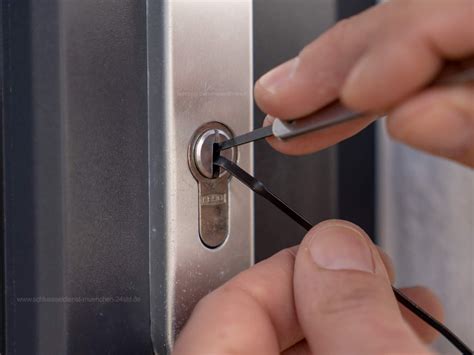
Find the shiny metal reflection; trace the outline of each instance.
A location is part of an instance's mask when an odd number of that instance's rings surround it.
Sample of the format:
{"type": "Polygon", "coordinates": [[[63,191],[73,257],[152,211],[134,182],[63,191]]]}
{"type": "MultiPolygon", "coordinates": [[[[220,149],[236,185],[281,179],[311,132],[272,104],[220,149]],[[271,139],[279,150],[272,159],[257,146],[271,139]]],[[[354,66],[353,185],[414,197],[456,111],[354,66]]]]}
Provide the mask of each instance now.
{"type": "MultiPolygon", "coordinates": [[[[150,213],[149,218],[150,252],[150,319],[154,353],[165,354],[171,352],[176,337],[198,300],[253,263],[253,197],[251,191],[233,179],[227,181],[228,229],[223,242],[215,240],[206,245],[200,236],[200,207],[223,202],[222,194],[199,192],[203,184],[196,181],[188,166],[188,145],[196,130],[208,122],[218,121],[231,128],[236,135],[246,132],[253,128],[252,76],[252,0],[228,1],[169,0],[165,1],[147,1],[147,39],[148,97],[150,213]],[[214,243],[219,247],[210,248],[214,243]]],[[[252,146],[239,147],[239,165],[252,173],[252,146]]]]}
{"type": "MultiPolygon", "coordinates": [[[[213,158],[214,152],[214,144],[225,140],[233,136],[231,130],[226,126],[218,122],[209,122],[198,128],[190,142],[188,150],[188,162],[190,170],[197,182],[198,186],[198,194],[199,214],[198,221],[200,238],[205,246],[209,248],[216,248],[223,244],[228,236],[229,226],[229,204],[230,200],[229,185],[230,175],[223,170],[214,177],[214,168],[219,169],[214,164],[213,158]]],[[[233,148],[221,153],[228,159],[235,162],[237,158],[237,148],[233,148]]]]}

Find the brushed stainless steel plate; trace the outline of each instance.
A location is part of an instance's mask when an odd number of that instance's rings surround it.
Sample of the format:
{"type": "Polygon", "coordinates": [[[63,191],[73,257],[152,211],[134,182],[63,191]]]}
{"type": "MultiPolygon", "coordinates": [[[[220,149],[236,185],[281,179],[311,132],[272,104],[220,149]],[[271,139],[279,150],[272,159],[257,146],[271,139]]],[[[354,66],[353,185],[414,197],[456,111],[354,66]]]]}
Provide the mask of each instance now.
{"type": "MultiPolygon", "coordinates": [[[[229,183],[229,213],[228,236],[222,244],[213,249],[206,247],[199,236],[199,212],[198,185],[188,167],[187,147],[195,131],[205,123],[215,121],[223,123],[237,135],[252,129],[252,0],[228,1],[209,1],[187,0],[154,1],[149,0],[147,6],[149,141],[150,219],[150,288],[151,328],[154,351],[161,354],[170,352],[173,342],[198,300],[236,274],[253,263],[253,198],[250,191],[233,178],[229,183]]],[[[252,147],[248,145],[239,148],[239,164],[246,170],[252,173],[252,147]]]]}

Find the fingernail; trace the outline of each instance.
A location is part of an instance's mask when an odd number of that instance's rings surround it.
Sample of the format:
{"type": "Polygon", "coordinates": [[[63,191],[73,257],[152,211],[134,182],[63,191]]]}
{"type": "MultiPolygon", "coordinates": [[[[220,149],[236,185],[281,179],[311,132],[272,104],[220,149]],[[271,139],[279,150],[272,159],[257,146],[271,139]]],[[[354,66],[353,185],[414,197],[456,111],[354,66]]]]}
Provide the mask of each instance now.
{"type": "Polygon", "coordinates": [[[275,94],[279,88],[292,78],[298,66],[300,58],[296,57],[284,63],[273,69],[261,77],[258,82],[263,88],[273,94],[275,94]]]}
{"type": "Polygon", "coordinates": [[[375,273],[375,268],[371,250],[368,242],[360,232],[355,229],[340,224],[328,226],[316,231],[310,243],[310,253],[315,263],[321,268],[331,270],[353,270],[371,273],[375,273]]]}
{"type": "Polygon", "coordinates": [[[271,125],[274,121],[275,119],[276,118],[270,115],[268,115],[264,118],[263,125],[265,127],[271,125]]]}

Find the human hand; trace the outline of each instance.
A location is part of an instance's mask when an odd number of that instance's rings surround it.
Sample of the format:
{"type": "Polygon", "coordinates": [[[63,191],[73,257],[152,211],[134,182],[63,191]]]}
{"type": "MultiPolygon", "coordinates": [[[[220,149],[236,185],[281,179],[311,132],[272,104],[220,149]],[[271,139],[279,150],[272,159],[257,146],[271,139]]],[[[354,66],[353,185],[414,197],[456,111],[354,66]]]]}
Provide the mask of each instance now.
{"type": "MultiPolygon", "coordinates": [[[[403,308],[399,309],[392,290],[393,270],[387,256],[376,247],[359,227],[345,221],[331,220],[315,226],[306,236],[299,247],[287,249],[243,272],[202,299],[195,308],[192,315],[175,344],[174,355],[277,354],[335,354],[430,353],[426,345],[436,337],[435,331],[403,308]]],[[[434,295],[425,288],[415,287],[402,290],[406,294],[438,319],[442,319],[442,309],[434,295]]]]}
{"type": "MultiPolygon", "coordinates": [[[[354,17],[342,21],[303,49],[299,56],[283,64],[260,78],[255,87],[255,99],[263,111],[275,117],[286,119],[294,119],[310,114],[339,97],[349,108],[359,111],[376,113],[389,112],[387,126],[390,134],[396,139],[430,153],[452,159],[474,168],[474,84],[431,88],[419,91],[434,79],[446,61],[466,59],[474,54],[474,2],[470,0],[422,0],[412,1],[394,0],[374,7],[354,17]]],[[[374,120],[374,116],[360,119],[299,137],[286,142],[272,138],[268,139],[273,147],[282,152],[294,155],[309,153],[325,148],[355,134],[374,120]]]]}

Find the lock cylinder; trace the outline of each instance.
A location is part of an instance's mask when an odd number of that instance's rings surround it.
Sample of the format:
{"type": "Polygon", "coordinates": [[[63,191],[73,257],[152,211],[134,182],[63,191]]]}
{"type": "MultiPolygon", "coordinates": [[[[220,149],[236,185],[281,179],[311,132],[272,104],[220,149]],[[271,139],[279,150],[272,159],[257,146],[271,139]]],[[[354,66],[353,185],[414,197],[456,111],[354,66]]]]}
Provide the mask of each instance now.
{"type": "MultiPolygon", "coordinates": [[[[197,139],[194,147],[193,158],[198,171],[201,174],[205,177],[211,179],[221,176],[224,173],[215,171],[217,167],[214,164],[214,157],[215,153],[214,144],[231,138],[224,130],[217,128],[204,131],[197,139]]],[[[228,159],[233,160],[234,151],[227,150],[220,153],[228,159]]]]}
{"type": "MultiPolygon", "coordinates": [[[[197,129],[192,138],[188,150],[188,164],[191,172],[198,184],[199,214],[199,233],[201,240],[206,247],[215,248],[219,246],[224,242],[228,235],[229,225],[229,181],[231,177],[226,171],[215,171],[219,168],[214,165],[214,144],[222,142],[234,136],[228,127],[221,123],[217,122],[209,122],[197,129]]],[[[220,154],[230,160],[236,162],[237,158],[237,147],[220,152],[220,154]]]]}

